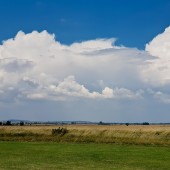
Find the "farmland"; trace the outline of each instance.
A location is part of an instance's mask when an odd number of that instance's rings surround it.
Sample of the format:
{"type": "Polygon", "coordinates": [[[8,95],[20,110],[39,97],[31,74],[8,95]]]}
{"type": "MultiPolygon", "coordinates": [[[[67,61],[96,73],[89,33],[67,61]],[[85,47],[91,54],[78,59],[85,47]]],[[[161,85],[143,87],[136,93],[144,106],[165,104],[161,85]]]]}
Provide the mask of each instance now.
{"type": "Polygon", "coordinates": [[[145,145],[170,146],[170,125],[150,125],[146,126],[142,125],[132,125],[128,126],[124,125],[74,125],[54,126],[46,125],[42,126],[36,125],[38,126],[0,126],[0,140],[3,141],[42,141],[61,142],[84,143],[107,143],[126,144],[145,145]],[[68,130],[67,134],[62,135],[58,134],[59,135],[52,135],[52,129],[58,129],[60,127],[68,130]]]}
{"type": "Polygon", "coordinates": [[[57,169],[86,170],[86,169],[113,170],[169,170],[170,164],[169,160],[170,154],[170,125],[150,125],[146,126],[142,125],[132,125],[128,126],[124,125],[57,125],[32,125],[30,126],[0,126],[0,169],[5,170],[17,170],[26,169],[30,170],[46,169],[53,170],[57,169]],[[60,131],[64,133],[51,133],[60,131]]]}

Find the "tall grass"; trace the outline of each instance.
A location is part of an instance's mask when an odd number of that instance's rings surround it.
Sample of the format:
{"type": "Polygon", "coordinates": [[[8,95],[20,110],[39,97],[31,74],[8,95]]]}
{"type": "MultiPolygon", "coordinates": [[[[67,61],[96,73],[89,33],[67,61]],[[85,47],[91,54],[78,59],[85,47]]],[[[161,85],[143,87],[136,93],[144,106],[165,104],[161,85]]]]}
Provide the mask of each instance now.
{"type": "Polygon", "coordinates": [[[109,126],[103,125],[67,125],[63,127],[69,131],[63,135],[57,134],[59,135],[52,135],[52,129],[56,129],[60,126],[48,126],[0,126],[0,140],[3,141],[47,141],[62,142],[95,143],[116,143],[127,144],[150,145],[155,145],[170,146],[170,125],[148,125],[150,126],[134,125],[129,126],[121,125],[107,125],[109,126]]]}

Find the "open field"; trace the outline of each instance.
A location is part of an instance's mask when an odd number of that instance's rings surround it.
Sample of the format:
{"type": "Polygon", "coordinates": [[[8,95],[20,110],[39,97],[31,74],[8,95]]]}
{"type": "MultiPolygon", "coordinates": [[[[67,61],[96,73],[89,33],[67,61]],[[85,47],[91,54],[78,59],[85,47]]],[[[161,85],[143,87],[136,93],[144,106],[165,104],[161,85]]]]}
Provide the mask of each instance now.
{"type": "Polygon", "coordinates": [[[88,143],[111,143],[128,144],[149,145],[153,145],[170,146],[170,125],[132,125],[128,126],[124,125],[66,125],[62,126],[68,130],[68,133],[61,135],[52,135],[52,129],[56,129],[60,127],[58,126],[47,125],[49,126],[0,126],[0,140],[3,141],[42,141],[65,142],[88,143]]]}
{"type": "Polygon", "coordinates": [[[29,170],[46,170],[44,169],[53,170],[59,169],[72,170],[94,170],[130,170],[169,170],[170,164],[169,157],[170,159],[170,148],[166,147],[145,146],[127,145],[103,144],[72,144],[68,143],[66,144],[62,143],[40,142],[0,142],[0,170],[23,170],[21,169],[29,170]]]}

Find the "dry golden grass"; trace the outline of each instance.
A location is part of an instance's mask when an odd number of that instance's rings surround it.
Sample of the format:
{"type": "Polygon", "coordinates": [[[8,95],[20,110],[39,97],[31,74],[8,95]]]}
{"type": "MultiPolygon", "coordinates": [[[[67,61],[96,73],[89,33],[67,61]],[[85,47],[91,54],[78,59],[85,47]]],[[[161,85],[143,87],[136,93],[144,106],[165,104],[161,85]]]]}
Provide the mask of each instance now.
{"type": "Polygon", "coordinates": [[[69,131],[68,133],[62,136],[61,135],[53,136],[51,133],[52,129],[56,129],[63,126],[54,126],[50,125],[46,126],[38,125],[40,126],[0,126],[0,140],[11,140],[34,141],[46,141],[69,142],[83,142],[106,143],[113,143],[136,144],[140,144],[159,145],[163,145],[170,146],[170,125],[128,125],[130,126],[122,125],[64,125],[63,127],[68,129],[69,131]]]}

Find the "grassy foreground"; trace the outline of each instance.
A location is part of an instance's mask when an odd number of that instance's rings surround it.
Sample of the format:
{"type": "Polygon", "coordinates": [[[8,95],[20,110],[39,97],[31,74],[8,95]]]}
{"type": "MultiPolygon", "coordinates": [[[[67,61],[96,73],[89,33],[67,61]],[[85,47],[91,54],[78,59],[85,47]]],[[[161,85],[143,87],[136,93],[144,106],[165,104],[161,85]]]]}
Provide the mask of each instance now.
{"type": "Polygon", "coordinates": [[[68,133],[61,135],[52,135],[52,129],[56,129],[60,126],[51,126],[0,126],[0,141],[44,141],[61,142],[84,143],[109,143],[128,144],[145,145],[170,146],[170,125],[152,125],[146,126],[138,125],[136,126],[132,125],[128,126],[122,125],[111,125],[107,126],[99,125],[67,125],[63,126],[68,130],[68,133]]]}
{"type": "Polygon", "coordinates": [[[134,170],[169,170],[170,164],[169,157],[170,159],[170,148],[166,147],[139,146],[127,145],[103,144],[75,144],[53,143],[49,142],[45,143],[39,142],[0,142],[0,169],[3,170],[47,170],[45,169],[52,170],[62,169],[69,170],[88,170],[86,169],[93,170],[134,170]]]}

